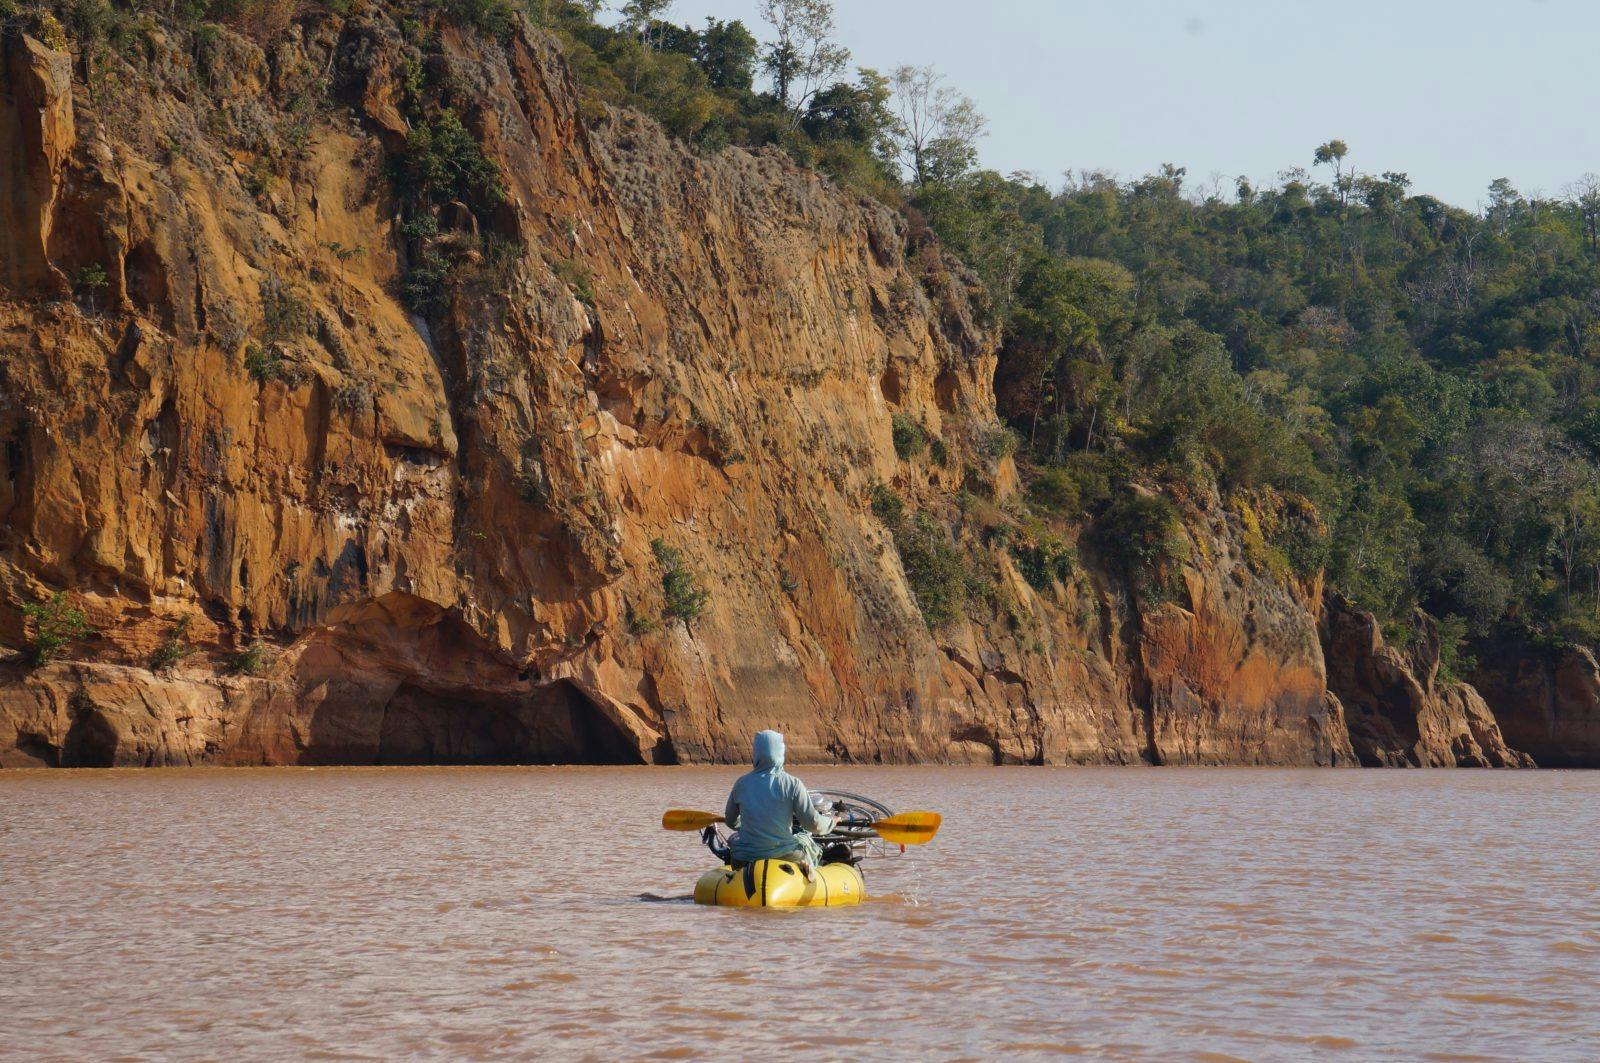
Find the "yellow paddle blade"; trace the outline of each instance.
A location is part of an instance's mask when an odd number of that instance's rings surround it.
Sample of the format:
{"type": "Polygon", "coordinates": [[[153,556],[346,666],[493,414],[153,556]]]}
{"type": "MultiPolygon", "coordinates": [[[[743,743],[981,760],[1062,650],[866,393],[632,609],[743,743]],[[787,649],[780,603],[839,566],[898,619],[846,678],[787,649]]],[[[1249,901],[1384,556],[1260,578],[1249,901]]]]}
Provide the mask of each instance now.
{"type": "Polygon", "coordinates": [[[884,840],[897,845],[919,845],[931,841],[943,821],[939,813],[927,811],[910,811],[873,822],[872,829],[884,840]]]}
{"type": "Polygon", "coordinates": [[[723,822],[723,816],[705,812],[690,810],[671,810],[664,813],[662,820],[662,827],[667,830],[686,831],[699,831],[710,825],[723,822]]]}

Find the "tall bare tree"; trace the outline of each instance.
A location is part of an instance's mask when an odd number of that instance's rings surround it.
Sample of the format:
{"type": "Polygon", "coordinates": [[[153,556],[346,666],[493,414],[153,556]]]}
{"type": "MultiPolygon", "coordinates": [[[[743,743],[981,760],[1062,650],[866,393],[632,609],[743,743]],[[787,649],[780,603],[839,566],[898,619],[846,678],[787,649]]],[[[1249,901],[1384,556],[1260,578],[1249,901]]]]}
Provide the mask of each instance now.
{"type": "Polygon", "coordinates": [[[851,53],[832,39],[834,31],[833,8],[829,0],[762,0],[761,16],[773,28],[775,40],[765,48],[762,62],[773,78],[774,94],[789,110],[791,128],[797,128],[810,100],[845,70],[851,53]]]}
{"type": "Polygon", "coordinates": [[[1600,254],[1600,176],[1589,172],[1565,188],[1567,197],[1578,213],[1591,255],[1600,254]]]}
{"type": "Polygon", "coordinates": [[[899,154],[902,165],[918,188],[957,177],[976,162],[976,140],[985,133],[986,121],[971,100],[944,83],[944,77],[930,66],[901,66],[894,71],[891,79],[899,125],[899,154]]]}
{"type": "Polygon", "coordinates": [[[653,49],[656,43],[652,27],[655,22],[664,18],[676,0],[628,0],[620,9],[623,25],[632,32],[637,35],[647,49],[653,49]]]}
{"type": "Polygon", "coordinates": [[[1342,208],[1347,205],[1349,192],[1352,186],[1354,172],[1347,174],[1344,169],[1344,160],[1349,152],[1345,142],[1338,139],[1332,139],[1314,149],[1314,161],[1315,165],[1330,165],[1334,171],[1334,181],[1333,186],[1342,208]]]}

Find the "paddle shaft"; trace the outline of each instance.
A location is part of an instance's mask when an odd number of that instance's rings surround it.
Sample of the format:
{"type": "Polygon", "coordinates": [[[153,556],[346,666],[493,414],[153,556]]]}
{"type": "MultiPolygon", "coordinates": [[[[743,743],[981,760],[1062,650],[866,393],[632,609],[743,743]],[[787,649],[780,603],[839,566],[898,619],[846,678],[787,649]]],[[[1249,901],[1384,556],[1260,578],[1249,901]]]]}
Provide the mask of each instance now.
{"type": "MultiPolygon", "coordinates": [[[[859,826],[844,824],[855,829],[870,830],[885,840],[898,844],[920,844],[930,840],[940,827],[941,818],[937,813],[921,812],[908,812],[859,826]]],[[[664,829],[683,831],[698,831],[714,824],[727,822],[723,816],[691,810],[672,810],[664,814],[662,824],[664,829]]]]}

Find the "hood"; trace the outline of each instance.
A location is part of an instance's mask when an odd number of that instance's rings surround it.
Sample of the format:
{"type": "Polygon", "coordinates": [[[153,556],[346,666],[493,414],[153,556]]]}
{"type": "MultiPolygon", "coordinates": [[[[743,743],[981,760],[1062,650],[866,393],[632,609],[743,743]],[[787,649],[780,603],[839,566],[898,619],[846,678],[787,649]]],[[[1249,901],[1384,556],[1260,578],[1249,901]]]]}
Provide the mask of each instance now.
{"type": "Polygon", "coordinates": [[[784,739],[781,733],[770,730],[764,730],[755,734],[753,742],[753,752],[754,768],[759,771],[782,769],[785,755],[784,739]]]}

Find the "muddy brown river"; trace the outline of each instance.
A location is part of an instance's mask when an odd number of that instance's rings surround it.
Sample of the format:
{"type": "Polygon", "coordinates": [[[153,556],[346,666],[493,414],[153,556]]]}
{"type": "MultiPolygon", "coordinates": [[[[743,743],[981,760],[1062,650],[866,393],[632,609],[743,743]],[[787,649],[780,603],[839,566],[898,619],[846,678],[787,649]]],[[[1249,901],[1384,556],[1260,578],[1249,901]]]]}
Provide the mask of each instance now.
{"type": "Polygon", "coordinates": [[[864,792],[902,809],[938,809],[946,824],[933,846],[865,865],[872,902],[852,910],[708,910],[682,900],[709,859],[694,837],[659,830],[665,807],[719,808],[734,769],[403,769],[0,772],[0,1057],[22,1059],[752,1058],[984,1059],[1068,1054],[1101,1059],[1595,1060],[1600,1047],[1600,774],[1376,771],[798,768],[807,782],[864,792]]]}

